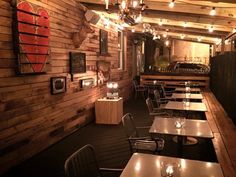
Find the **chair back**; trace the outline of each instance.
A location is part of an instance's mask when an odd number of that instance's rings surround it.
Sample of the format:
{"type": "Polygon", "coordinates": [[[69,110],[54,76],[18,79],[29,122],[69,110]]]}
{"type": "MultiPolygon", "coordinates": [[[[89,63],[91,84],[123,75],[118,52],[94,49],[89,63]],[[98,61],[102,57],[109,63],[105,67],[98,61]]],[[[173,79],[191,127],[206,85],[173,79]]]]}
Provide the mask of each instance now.
{"type": "Polygon", "coordinates": [[[154,107],[151,99],[149,98],[146,99],[146,104],[148,108],[149,113],[153,113],[154,111],[154,107]]]}
{"type": "Polygon", "coordinates": [[[158,109],[160,107],[160,103],[161,99],[160,94],[158,90],[154,90],[153,94],[154,92],[154,96],[157,106],[158,109]]]}
{"type": "Polygon", "coordinates": [[[161,85],[160,89],[161,95],[159,95],[163,98],[166,98],[166,94],[165,89],[163,85],[161,85]]]}
{"type": "Polygon", "coordinates": [[[136,80],[133,80],[133,86],[135,90],[136,91],[138,87],[138,84],[136,80]]]}
{"type": "Polygon", "coordinates": [[[138,130],[137,132],[136,126],[134,122],[133,117],[130,113],[125,114],[122,118],[122,124],[124,128],[126,136],[128,137],[126,138],[136,137],[140,136],[138,134],[138,130]]]}
{"type": "Polygon", "coordinates": [[[98,164],[95,156],[95,152],[93,146],[88,144],[78,150],[69,157],[67,159],[64,166],[65,170],[65,173],[66,177],[97,177],[102,176],[99,170],[98,164]]]}

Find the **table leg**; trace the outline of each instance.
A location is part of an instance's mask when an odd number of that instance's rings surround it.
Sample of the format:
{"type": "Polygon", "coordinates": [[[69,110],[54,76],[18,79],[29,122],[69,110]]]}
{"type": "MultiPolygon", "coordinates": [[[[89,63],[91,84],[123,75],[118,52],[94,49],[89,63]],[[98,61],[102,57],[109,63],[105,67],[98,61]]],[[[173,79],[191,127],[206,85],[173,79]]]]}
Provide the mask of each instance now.
{"type": "Polygon", "coordinates": [[[186,145],[194,145],[198,143],[198,140],[196,138],[184,136],[175,136],[174,138],[173,136],[173,141],[183,146],[186,145]]]}

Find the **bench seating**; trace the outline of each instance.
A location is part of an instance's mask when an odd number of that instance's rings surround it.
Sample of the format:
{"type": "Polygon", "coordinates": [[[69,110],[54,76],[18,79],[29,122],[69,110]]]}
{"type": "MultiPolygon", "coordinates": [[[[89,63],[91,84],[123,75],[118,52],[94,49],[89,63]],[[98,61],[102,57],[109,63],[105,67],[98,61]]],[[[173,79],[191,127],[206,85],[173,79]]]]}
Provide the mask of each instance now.
{"type": "Polygon", "coordinates": [[[208,108],[208,112],[206,112],[206,117],[213,132],[214,136],[213,143],[218,160],[222,168],[225,177],[232,177],[236,176],[236,143],[235,139],[236,135],[236,127],[233,123],[231,119],[229,118],[219,102],[218,102],[213,93],[209,91],[204,91],[206,92],[203,92],[204,97],[204,101],[206,104],[208,108]]]}

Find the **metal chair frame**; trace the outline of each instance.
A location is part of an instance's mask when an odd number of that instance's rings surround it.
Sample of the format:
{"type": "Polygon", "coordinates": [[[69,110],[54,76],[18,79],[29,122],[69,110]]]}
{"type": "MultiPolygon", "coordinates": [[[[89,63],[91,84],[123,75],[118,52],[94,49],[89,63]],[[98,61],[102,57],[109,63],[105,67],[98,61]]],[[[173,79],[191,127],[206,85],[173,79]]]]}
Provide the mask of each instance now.
{"type": "Polygon", "coordinates": [[[95,154],[95,151],[93,146],[89,144],[84,146],[78,150],[70,156],[69,156],[65,162],[64,166],[65,172],[66,177],[101,177],[103,176],[102,172],[107,171],[105,172],[110,172],[121,173],[123,169],[105,168],[99,168],[95,154]]]}

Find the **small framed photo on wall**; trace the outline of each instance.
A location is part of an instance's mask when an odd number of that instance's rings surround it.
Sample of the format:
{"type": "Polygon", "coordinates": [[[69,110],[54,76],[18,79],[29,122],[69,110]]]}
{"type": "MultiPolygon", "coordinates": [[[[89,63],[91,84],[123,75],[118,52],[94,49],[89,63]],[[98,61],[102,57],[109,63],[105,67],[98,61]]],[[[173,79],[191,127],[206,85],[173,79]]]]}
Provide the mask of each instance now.
{"type": "Polygon", "coordinates": [[[57,94],[66,92],[66,77],[65,77],[61,76],[63,77],[52,77],[51,80],[51,94],[57,94]]]}
{"type": "Polygon", "coordinates": [[[86,55],[85,53],[77,52],[70,52],[70,73],[72,74],[81,73],[85,73],[86,71],[86,55]]]}
{"type": "Polygon", "coordinates": [[[105,55],[108,54],[108,32],[104,30],[100,29],[100,53],[101,55],[105,55]]]}

